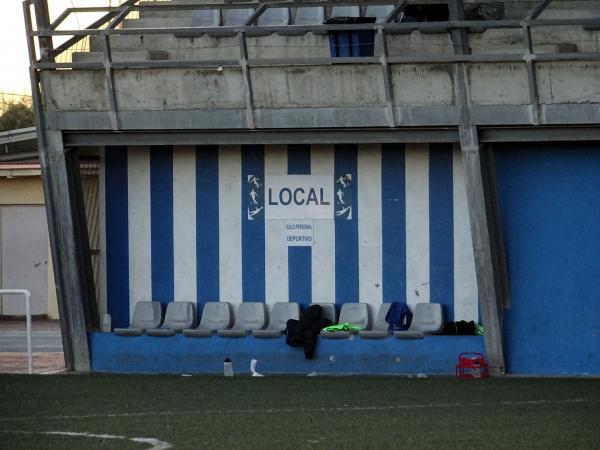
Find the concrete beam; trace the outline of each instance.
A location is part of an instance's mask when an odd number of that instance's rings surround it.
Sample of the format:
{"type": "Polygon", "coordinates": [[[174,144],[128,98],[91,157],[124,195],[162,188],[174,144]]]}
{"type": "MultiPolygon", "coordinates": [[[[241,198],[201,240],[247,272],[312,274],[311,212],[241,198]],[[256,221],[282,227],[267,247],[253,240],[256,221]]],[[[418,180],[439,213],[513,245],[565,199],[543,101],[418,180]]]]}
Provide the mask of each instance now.
{"type": "Polygon", "coordinates": [[[93,277],[90,264],[85,264],[85,258],[90,259],[88,242],[86,251],[87,228],[81,214],[81,192],[75,174],[79,169],[76,152],[65,152],[61,132],[53,130],[46,130],[46,149],[40,148],[40,153],[45,157],[42,166],[42,174],[47,184],[46,199],[48,222],[52,222],[50,229],[50,242],[53,249],[56,290],[60,314],[66,365],[68,369],[87,373],[90,369],[90,362],[87,331],[98,323],[93,318],[94,313],[90,306],[95,300],[93,296],[93,277]]]}
{"type": "Polygon", "coordinates": [[[486,186],[488,182],[482,159],[482,153],[477,134],[476,126],[460,126],[459,131],[465,177],[469,215],[473,245],[481,317],[484,329],[484,344],[490,371],[493,376],[501,376],[505,374],[505,363],[502,338],[500,306],[502,302],[501,293],[497,283],[499,278],[496,274],[498,265],[494,263],[494,257],[498,255],[494,248],[499,238],[493,235],[494,227],[490,218],[493,214],[493,207],[490,198],[496,193],[486,193],[486,186]]]}
{"type": "MultiPolygon", "coordinates": [[[[497,197],[495,189],[495,180],[490,173],[493,168],[493,161],[488,154],[483,154],[478,138],[477,127],[472,124],[472,113],[469,103],[469,84],[464,61],[456,63],[456,80],[461,110],[461,123],[459,133],[465,177],[467,200],[473,245],[480,311],[484,329],[484,343],[490,371],[493,376],[502,376],[506,373],[502,339],[501,310],[503,303],[502,291],[508,291],[508,281],[506,277],[506,289],[502,289],[505,271],[500,270],[501,263],[505,264],[502,236],[499,232],[499,225],[495,220],[499,213],[497,197]]],[[[467,33],[462,30],[452,30],[452,38],[455,54],[466,54],[470,52],[467,33]]],[[[454,20],[462,20],[464,16],[463,0],[450,0],[449,5],[450,18],[454,20]]]]}

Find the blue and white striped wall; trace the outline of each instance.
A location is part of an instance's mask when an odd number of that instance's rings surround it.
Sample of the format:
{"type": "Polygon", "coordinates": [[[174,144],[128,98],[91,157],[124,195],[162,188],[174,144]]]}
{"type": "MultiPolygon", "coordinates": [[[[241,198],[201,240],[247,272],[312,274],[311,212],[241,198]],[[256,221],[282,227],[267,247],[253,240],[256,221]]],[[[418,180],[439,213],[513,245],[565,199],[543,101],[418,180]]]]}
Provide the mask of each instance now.
{"type": "Polygon", "coordinates": [[[101,168],[102,280],[101,312],[110,312],[114,326],[126,326],[136,301],[195,301],[200,312],[206,301],[257,301],[269,304],[280,301],[313,302],[365,302],[373,305],[394,301],[443,303],[449,320],[478,320],[477,289],[460,151],[451,145],[386,144],[382,145],[195,146],[106,147],[101,168]],[[339,174],[352,175],[352,219],[312,220],[312,246],[286,244],[286,220],[265,219],[265,213],[248,220],[248,175],[264,178],[292,175],[320,175],[330,177],[332,185],[339,174]]]}

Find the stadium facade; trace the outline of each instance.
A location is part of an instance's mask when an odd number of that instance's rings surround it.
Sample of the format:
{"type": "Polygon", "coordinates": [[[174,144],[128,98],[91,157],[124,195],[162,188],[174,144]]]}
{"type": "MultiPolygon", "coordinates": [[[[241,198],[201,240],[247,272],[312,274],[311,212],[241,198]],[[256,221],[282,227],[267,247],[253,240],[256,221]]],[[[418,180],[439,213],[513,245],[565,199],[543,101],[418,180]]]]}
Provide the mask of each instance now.
{"type": "Polygon", "coordinates": [[[253,358],[266,373],[453,373],[457,355],[465,351],[484,351],[493,374],[596,375],[600,373],[600,254],[597,250],[600,239],[600,5],[594,1],[427,2],[300,2],[212,3],[197,1],[146,2],[126,1],[83,30],[61,30],[60,24],[68,15],[86,8],[70,9],[50,23],[45,0],[25,0],[26,23],[35,9],[36,27],[28,30],[40,149],[67,367],[80,371],[217,373],[227,357],[245,372],[253,358]],[[448,321],[474,320],[483,324],[484,336],[431,335],[419,340],[380,339],[321,340],[315,359],[309,360],[277,339],[122,336],[99,331],[100,318],[109,313],[114,327],[127,327],[138,301],[193,301],[198,319],[206,302],[262,302],[269,310],[275,302],[367,304],[372,322],[383,302],[441,303],[448,321]],[[100,163],[100,275],[96,297],[80,182],[79,153],[95,153],[100,163]],[[56,36],[71,37],[59,45],[56,36]]]}

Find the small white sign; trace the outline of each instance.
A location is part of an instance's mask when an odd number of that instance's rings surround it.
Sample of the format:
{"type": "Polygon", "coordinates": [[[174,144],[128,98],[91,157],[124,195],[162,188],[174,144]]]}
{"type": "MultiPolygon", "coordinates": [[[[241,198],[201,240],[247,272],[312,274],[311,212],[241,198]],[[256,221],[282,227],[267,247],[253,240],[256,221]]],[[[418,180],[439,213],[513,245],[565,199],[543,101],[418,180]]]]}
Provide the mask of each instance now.
{"type": "Polygon", "coordinates": [[[331,220],[334,216],[333,179],[326,175],[292,175],[276,176],[268,175],[265,180],[265,219],[331,220]]]}
{"type": "Polygon", "coordinates": [[[313,246],[314,224],[312,221],[291,221],[286,223],[285,224],[285,232],[286,244],[289,246],[313,246]]]}

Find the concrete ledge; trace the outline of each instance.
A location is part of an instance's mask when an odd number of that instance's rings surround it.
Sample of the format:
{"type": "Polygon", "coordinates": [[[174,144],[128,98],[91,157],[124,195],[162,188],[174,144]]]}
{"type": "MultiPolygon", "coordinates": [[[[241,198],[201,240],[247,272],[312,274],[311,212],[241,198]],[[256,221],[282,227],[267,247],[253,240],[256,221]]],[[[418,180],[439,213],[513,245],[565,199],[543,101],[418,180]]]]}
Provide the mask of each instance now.
{"type": "MultiPolygon", "coordinates": [[[[257,129],[293,129],[346,128],[389,127],[386,107],[359,107],[357,108],[318,108],[262,109],[254,111],[257,129]]],[[[152,130],[247,130],[247,118],[245,109],[225,110],[120,111],[119,115],[121,131],[152,130]]],[[[458,126],[460,122],[460,108],[456,106],[433,106],[429,107],[395,107],[398,127],[437,127],[458,126]]],[[[600,103],[579,104],[541,105],[541,125],[584,125],[600,123],[600,103]]],[[[515,126],[532,125],[532,108],[528,105],[517,106],[509,105],[500,106],[471,106],[472,120],[476,126],[515,126]]],[[[48,111],[46,115],[48,127],[68,131],[112,130],[109,112],[94,111],[48,111]]]]}
{"type": "Polygon", "coordinates": [[[335,108],[331,107],[327,108],[292,108],[270,109],[255,109],[256,124],[258,128],[323,128],[346,127],[368,127],[387,126],[387,108],[378,106],[368,107],[356,106],[358,107],[335,108]]]}
{"type": "Polygon", "coordinates": [[[302,348],[293,348],[285,345],[285,337],[270,339],[256,339],[250,336],[240,339],[231,339],[214,336],[204,339],[188,338],[180,334],[166,339],[148,336],[130,337],[120,337],[110,333],[92,332],[89,337],[93,372],[133,373],[222,373],[224,359],[228,358],[232,361],[235,373],[249,374],[250,359],[258,359],[258,371],[265,374],[273,373],[306,374],[313,372],[325,374],[399,374],[416,373],[453,375],[458,354],[462,352],[483,352],[483,338],[478,336],[428,336],[419,340],[400,340],[392,338],[377,340],[364,340],[354,336],[345,340],[333,340],[319,339],[314,360],[305,360],[302,348]]]}

